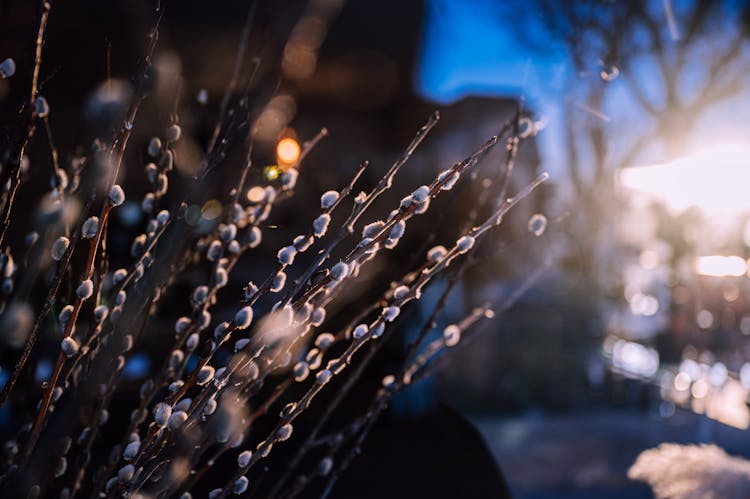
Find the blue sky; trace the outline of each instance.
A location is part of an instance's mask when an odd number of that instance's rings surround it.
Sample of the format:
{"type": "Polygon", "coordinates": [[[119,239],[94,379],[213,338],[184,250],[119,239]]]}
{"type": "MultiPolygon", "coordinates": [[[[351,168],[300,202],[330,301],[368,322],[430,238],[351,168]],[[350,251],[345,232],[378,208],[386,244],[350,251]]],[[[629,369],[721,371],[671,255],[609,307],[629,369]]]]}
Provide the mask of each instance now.
{"type": "MultiPolygon", "coordinates": [[[[418,67],[415,76],[415,87],[419,94],[438,103],[448,104],[466,96],[520,97],[548,126],[538,138],[539,148],[546,168],[555,176],[561,172],[557,158],[564,149],[561,109],[563,105],[576,97],[566,94],[566,84],[573,76],[581,78],[599,78],[599,61],[592,61],[591,74],[575,75],[564,50],[552,40],[539,39],[545,31],[534,26],[534,18],[520,14],[518,0],[493,1],[489,0],[426,0],[422,43],[418,67]]],[[[738,141],[750,135],[750,125],[738,117],[750,113],[750,95],[745,92],[711,109],[688,136],[689,147],[700,148],[703,137],[709,137],[712,143],[718,140],[738,141]]],[[[621,139],[628,130],[644,129],[649,123],[629,92],[621,77],[611,83],[597,82],[614,86],[603,111],[613,119],[608,126],[621,139]]],[[[648,75],[659,74],[651,61],[642,61],[629,69],[647,94],[658,97],[661,83],[648,75]]],[[[681,78],[687,91],[697,88],[707,61],[704,56],[696,59],[681,78]]],[[[663,151],[648,150],[638,164],[666,161],[663,151]]],[[[627,140],[618,140],[612,143],[615,154],[619,148],[627,147],[627,140]]],[[[659,0],[657,15],[663,7],[659,0]]]]}

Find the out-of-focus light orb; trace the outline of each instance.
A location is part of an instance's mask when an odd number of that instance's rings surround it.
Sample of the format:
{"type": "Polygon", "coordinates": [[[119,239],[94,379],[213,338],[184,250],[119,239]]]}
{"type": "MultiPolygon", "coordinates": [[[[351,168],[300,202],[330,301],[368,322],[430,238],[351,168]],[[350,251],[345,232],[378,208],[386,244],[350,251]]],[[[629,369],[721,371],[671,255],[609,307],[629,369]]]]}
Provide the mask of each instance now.
{"type": "Polygon", "coordinates": [[[728,369],[722,362],[718,362],[710,367],[708,378],[709,376],[709,382],[714,386],[721,386],[727,381],[728,377],[728,369]]]}
{"type": "Polygon", "coordinates": [[[675,413],[675,404],[669,401],[665,400],[659,404],[659,415],[663,418],[668,418],[672,417],[675,413]]]}
{"type": "Polygon", "coordinates": [[[246,196],[249,202],[255,204],[262,202],[265,198],[266,192],[264,188],[260,186],[252,186],[247,192],[246,196]]]}
{"type": "Polygon", "coordinates": [[[732,281],[727,281],[726,285],[722,289],[722,295],[725,300],[730,303],[735,301],[739,298],[740,294],[740,290],[738,286],[736,286],[732,281]]]}
{"type": "Polygon", "coordinates": [[[659,303],[657,298],[651,295],[639,293],[637,293],[630,299],[630,308],[632,313],[636,315],[651,316],[655,315],[659,309],[659,303]]]}
{"type": "Polygon", "coordinates": [[[701,379],[694,382],[691,388],[691,393],[694,398],[698,399],[702,399],[708,395],[709,389],[709,385],[705,381],[701,379]]]}
{"type": "Polygon", "coordinates": [[[732,256],[713,255],[697,257],[695,261],[695,270],[697,274],[706,276],[725,277],[731,276],[736,277],[744,275],[747,271],[747,264],[745,260],[738,256],[732,256]]]}
{"type": "Polygon", "coordinates": [[[679,368],[680,372],[686,374],[691,381],[697,380],[701,376],[702,372],[701,366],[698,363],[691,359],[684,359],[681,363],[679,368]]]}
{"type": "Polygon", "coordinates": [[[663,201],[673,211],[680,212],[692,206],[696,206],[708,215],[726,215],[733,216],[750,211],[750,206],[747,202],[748,185],[750,185],[750,145],[741,145],[734,144],[713,147],[667,163],[648,166],[624,168],[619,175],[620,183],[626,187],[663,201]]]}
{"type": "Polygon", "coordinates": [[[269,165],[264,168],[263,173],[265,177],[268,181],[272,181],[277,180],[281,173],[281,169],[276,165],[269,165]]]}
{"type": "Polygon", "coordinates": [[[640,253],[639,259],[639,263],[644,269],[651,270],[656,269],[660,263],[660,259],[659,255],[656,251],[652,250],[645,250],[640,253]]]}
{"type": "Polygon", "coordinates": [[[647,347],[639,343],[622,340],[617,340],[612,350],[612,362],[614,366],[626,374],[649,378],[653,377],[658,371],[660,362],[658,354],[655,349],[647,347]]]}
{"type": "Polygon", "coordinates": [[[696,321],[699,327],[703,329],[708,329],[714,324],[714,319],[713,314],[709,311],[704,309],[699,311],[696,317],[696,321]]]}
{"type": "Polygon", "coordinates": [[[279,141],[276,148],[276,152],[279,163],[286,165],[290,165],[295,163],[299,159],[301,151],[299,144],[295,139],[287,137],[279,141]]]}
{"type": "Polygon", "coordinates": [[[534,235],[538,237],[542,235],[545,231],[547,226],[547,219],[545,215],[538,213],[531,216],[528,222],[528,231],[534,235]]]}
{"type": "Polygon", "coordinates": [[[674,388],[678,391],[685,391],[689,389],[691,384],[691,380],[689,375],[684,372],[680,372],[675,376],[674,381],[674,388]]]}
{"type": "Polygon", "coordinates": [[[203,206],[201,210],[201,215],[203,219],[208,220],[213,220],[217,218],[221,215],[222,211],[222,206],[220,202],[216,200],[208,200],[203,206]]]}
{"type": "Polygon", "coordinates": [[[750,335],[750,316],[744,316],[740,321],[740,331],[745,335],[750,335]]]}

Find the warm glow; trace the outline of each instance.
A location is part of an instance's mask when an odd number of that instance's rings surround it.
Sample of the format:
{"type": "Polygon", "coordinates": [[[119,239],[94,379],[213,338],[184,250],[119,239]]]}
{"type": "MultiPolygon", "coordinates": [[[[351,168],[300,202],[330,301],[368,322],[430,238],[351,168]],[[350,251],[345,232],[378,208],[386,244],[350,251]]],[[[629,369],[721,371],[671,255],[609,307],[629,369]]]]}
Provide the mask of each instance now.
{"type": "Polygon", "coordinates": [[[276,151],[279,163],[290,165],[297,161],[301,152],[299,144],[292,138],[285,138],[280,140],[277,146],[276,151]]]}
{"type": "Polygon", "coordinates": [[[750,183],[750,146],[726,145],[712,148],[663,164],[649,166],[625,168],[620,172],[619,179],[624,186],[661,200],[672,210],[679,212],[693,206],[700,208],[704,213],[712,215],[736,215],[750,210],[750,205],[747,201],[750,183]]]}
{"type": "Polygon", "coordinates": [[[696,258],[695,265],[696,273],[700,275],[722,277],[732,276],[736,277],[744,275],[747,271],[747,265],[744,259],[738,256],[729,256],[713,255],[711,256],[703,256],[696,258]]]}

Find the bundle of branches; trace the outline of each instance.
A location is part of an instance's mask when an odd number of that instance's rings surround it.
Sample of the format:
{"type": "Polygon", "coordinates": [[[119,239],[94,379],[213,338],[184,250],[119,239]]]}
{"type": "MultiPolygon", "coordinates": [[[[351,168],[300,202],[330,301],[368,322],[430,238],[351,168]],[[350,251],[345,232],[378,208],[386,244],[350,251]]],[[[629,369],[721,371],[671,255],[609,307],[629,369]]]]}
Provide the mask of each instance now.
{"type": "MultiPolygon", "coordinates": [[[[275,235],[288,239],[279,250],[263,242],[277,206],[291,200],[306,157],[327,134],[325,130],[303,143],[297,160],[270,173],[252,165],[258,111],[269,102],[251,92],[260,59],[249,54],[252,14],[242,34],[234,68],[197,170],[191,178],[179,171],[178,143],[185,134],[176,103],[160,134],[138,144],[132,139],[139,124],[139,110],[154,88],[153,58],[164,8],[158,8],[146,52],[121,118],[109,137],[64,155],[55,148],[50,123],[54,108],[39,91],[39,77],[50,4],[45,2],[40,9],[30,81],[14,75],[16,63],[7,59],[0,68],[13,84],[28,85],[28,95],[17,118],[15,138],[3,151],[1,248],[2,292],[1,336],[12,360],[3,366],[3,431],[8,437],[0,465],[0,485],[6,497],[71,496],[190,497],[191,491],[206,490],[211,498],[252,493],[274,497],[298,495],[313,484],[326,496],[358,452],[372,426],[394,395],[436,369],[444,353],[478,330],[475,326],[507,304],[487,304],[472,309],[461,319],[435,332],[442,310],[467,267],[481,261],[476,250],[515,205],[547,178],[543,174],[514,194],[507,194],[512,166],[524,134],[516,117],[471,153],[381,213],[377,200],[394,188],[398,173],[440,118],[435,112],[375,186],[361,192],[357,184],[368,165],[365,161],[343,182],[320,194],[318,205],[296,215],[306,221],[306,233],[275,235]],[[337,307],[373,259],[383,252],[395,251],[409,225],[435,223],[429,206],[434,199],[450,195],[455,185],[475,182],[480,194],[452,235],[399,269],[400,279],[380,284],[379,297],[361,308],[337,307]],[[440,298],[427,304],[432,313],[372,393],[363,411],[334,426],[330,421],[389,337],[399,337],[406,312],[440,276],[447,276],[440,298]],[[485,152],[499,144],[507,148],[504,176],[492,182],[475,175],[485,152]],[[137,227],[125,266],[112,256],[130,235],[114,220],[118,210],[137,227]],[[144,172],[127,175],[138,180],[128,184],[124,170],[126,148],[141,148],[144,172]],[[260,487],[276,448],[284,448],[286,464],[260,487]],[[39,191],[24,188],[26,179],[45,175],[51,157],[51,185],[39,191]],[[28,158],[28,145],[45,133],[46,157],[28,158]],[[20,193],[42,212],[35,221],[17,208],[20,193]],[[255,283],[242,274],[248,261],[265,269],[255,283]],[[240,168],[230,168],[230,147],[243,150],[240,168]],[[219,179],[233,186],[213,199],[211,189],[219,179]],[[145,349],[154,362],[133,376],[145,349]],[[19,234],[26,235],[23,248],[9,245],[19,234]],[[139,192],[145,180],[148,190],[130,201],[127,192],[139,192]],[[230,280],[243,282],[242,290],[231,290],[230,280]]],[[[544,220],[537,215],[533,232],[542,233],[544,220]]]]}

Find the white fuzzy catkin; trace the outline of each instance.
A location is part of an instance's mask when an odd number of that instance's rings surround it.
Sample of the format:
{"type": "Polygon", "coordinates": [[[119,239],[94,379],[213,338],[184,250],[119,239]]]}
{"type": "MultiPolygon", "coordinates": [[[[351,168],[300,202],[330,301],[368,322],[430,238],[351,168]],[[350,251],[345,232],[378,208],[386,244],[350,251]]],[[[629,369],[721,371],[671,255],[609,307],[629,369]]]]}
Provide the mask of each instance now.
{"type": "Polygon", "coordinates": [[[163,226],[165,224],[169,221],[170,215],[169,211],[165,210],[162,210],[157,214],[156,219],[159,226],[163,226]]]}
{"type": "Polygon", "coordinates": [[[214,281],[216,286],[220,288],[225,286],[228,282],[228,274],[226,270],[222,267],[217,267],[214,272],[214,281]]]}
{"type": "Polygon", "coordinates": [[[461,336],[461,331],[459,327],[453,324],[451,324],[444,329],[443,335],[446,346],[450,347],[454,346],[459,343],[461,336]]]}
{"type": "Polygon", "coordinates": [[[383,322],[379,322],[372,330],[371,328],[371,334],[373,338],[377,338],[381,337],[385,330],[385,325],[383,322]]]}
{"type": "Polygon", "coordinates": [[[226,243],[227,243],[235,238],[237,234],[237,229],[236,225],[232,224],[228,224],[223,227],[220,233],[220,238],[226,243]]]}
{"type": "Polygon", "coordinates": [[[423,202],[418,203],[414,211],[415,214],[422,214],[426,212],[429,208],[430,204],[430,199],[429,197],[422,201],[423,202]]]}
{"type": "Polygon", "coordinates": [[[303,361],[299,361],[294,365],[293,369],[293,373],[295,381],[300,382],[305,380],[308,376],[310,371],[308,362],[303,361]]]}
{"type": "Polygon", "coordinates": [[[214,378],[215,373],[215,369],[211,366],[203,366],[198,373],[196,377],[196,383],[200,386],[206,385],[208,383],[214,378]]]}
{"type": "Polygon", "coordinates": [[[324,193],[321,197],[321,208],[325,210],[330,208],[338,201],[339,197],[339,193],[335,190],[331,190],[324,193]]]}
{"type": "Polygon", "coordinates": [[[200,328],[203,329],[207,328],[210,324],[211,320],[211,314],[207,310],[203,310],[200,320],[199,325],[200,328]]]}
{"type": "Polygon", "coordinates": [[[12,77],[16,71],[16,66],[15,61],[11,58],[6,58],[0,65],[0,78],[4,79],[12,77]]]}
{"type": "Polygon", "coordinates": [[[249,482],[248,477],[242,476],[236,480],[233,484],[232,490],[235,495],[240,495],[246,492],[249,482]]]}
{"type": "Polygon", "coordinates": [[[197,347],[199,343],[200,338],[198,334],[197,333],[193,333],[192,332],[186,341],[185,346],[186,350],[190,352],[194,351],[197,347]]]}
{"type": "Polygon", "coordinates": [[[393,322],[400,313],[400,308],[397,306],[390,306],[383,309],[383,315],[386,322],[393,322]]]}
{"type": "Polygon", "coordinates": [[[321,307],[317,307],[311,312],[310,321],[313,326],[320,326],[324,322],[326,315],[326,310],[321,307]]]}
{"type": "Polygon", "coordinates": [[[239,329],[245,329],[251,324],[253,317],[253,310],[249,305],[238,310],[234,317],[235,326],[239,329]]]}
{"type": "Polygon", "coordinates": [[[352,336],[356,339],[363,338],[361,337],[365,336],[368,331],[368,326],[365,324],[360,324],[355,327],[353,331],[352,336]]]}
{"type": "Polygon", "coordinates": [[[179,349],[174,349],[170,354],[169,361],[169,365],[170,369],[175,369],[179,368],[182,363],[184,359],[184,352],[179,349]]]}
{"type": "Polygon", "coordinates": [[[161,402],[155,405],[154,412],[154,421],[157,426],[161,428],[165,427],[172,413],[172,407],[165,403],[161,402]]]}
{"type": "Polygon", "coordinates": [[[319,384],[323,385],[329,382],[333,375],[331,371],[329,369],[326,369],[319,371],[316,376],[316,380],[319,384]]]}
{"type": "Polygon", "coordinates": [[[34,116],[40,118],[45,118],[49,115],[50,109],[49,103],[44,96],[38,95],[34,101],[34,116]]]}
{"type": "Polygon", "coordinates": [[[447,253],[447,249],[441,245],[439,245],[432,248],[428,251],[427,256],[428,261],[434,263],[442,259],[447,253]]]}
{"type": "Polygon", "coordinates": [[[238,467],[243,468],[249,465],[250,462],[252,457],[252,453],[250,450],[246,450],[239,454],[237,461],[238,467]]]}
{"type": "Polygon", "coordinates": [[[450,190],[453,188],[460,177],[459,173],[452,169],[448,169],[440,173],[438,177],[438,181],[441,182],[445,180],[445,183],[441,186],[441,190],[450,190]]]}
{"type": "Polygon", "coordinates": [[[281,291],[284,287],[286,282],[286,274],[282,271],[273,277],[272,283],[270,289],[271,292],[277,292],[281,291]]]}
{"type": "Polygon", "coordinates": [[[463,254],[467,252],[474,246],[475,242],[475,238],[467,235],[460,238],[456,241],[456,247],[459,253],[459,254],[463,254]]]}
{"type": "Polygon", "coordinates": [[[362,234],[363,239],[371,238],[376,236],[383,228],[386,224],[382,221],[376,221],[366,225],[363,229],[362,234]]]}
{"type": "Polygon", "coordinates": [[[218,406],[218,404],[216,400],[212,398],[208,400],[204,406],[203,410],[203,414],[209,416],[213,414],[218,406]]]}
{"type": "Polygon", "coordinates": [[[142,210],[146,213],[150,213],[154,210],[155,197],[153,193],[147,193],[142,200],[141,205],[142,210]]]}
{"type": "Polygon", "coordinates": [[[153,137],[150,141],[148,145],[147,150],[148,154],[152,157],[156,157],[160,153],[162,146],[161,140],[157,137],[153,137]]]}
{"type": "Polygon", "coordinates": [[[51,251],[51,256],[54,261],[60,261],[68,247],[70,242],[68,238],[64,236],[59,236],[55,241],[52,246],[51,251]]]}
{"type": "Polygon", "coordinates": [[[236,341],[234,347],[234,352],[238,352],[242,350],[249,344],[251,340],[248,338],[243,338],[236,341]]]}
{"type": "Polygon", "coordinates": [[[125,449],[123,453],[123,457],[126,461],[130,461],[134,459],[137,455],[140,449],[140,441],[133,441],[128,444],[125,449]]]}
{"type": "Polygon", "coordinates": [[[181,334],[187,331],[191,324],[191,319],[185,316],[178,318],[176,322],[174,328],[176,333],[181,334]]]}
{"type": "Polygon", "coordinates": [[[94,286],[92,280],[89,279],[82,281],[76,290],[76,294],[81,300],[85,300],[91,297],[93,290],[94,286]]]}
{"type": "Polygon", "coordinates": [[[296,185],[299,173],[296,168],[291,168],[282,173],[281,179],[283,186],[288,189],[293,189],[296,185]]]}
{"type": "Polygon", "coordinates": [[[297,251],[296,247],[292,245],[285,247],[278,251],[277,255],[279,262],[283,265],[289,265],[293,264],[297,251]]]}
{"type": "Polygon", "coordinates": [[[405,231],[406,223],[402,220],[394,224],[392,227],[388,237],[391,239],[397,240],[401,238],[405,231]]]}
{"type": "Polygon", "coordinates": [[[180,428],[187,420],[188,416],[185,411],[178,411],[172,413],[169,417],[167,421],[167,427],[171,430],[176,430],[180,428]]]}
{"type": "Polygon", "coordinates": [[[83,224],[81,233],[83,238],[90,239],[96,236],[98,232],[99,226],[99,217],[93,216],[87,219],[83,224]]]}
{"type": "Polygon", "coordinates": [[[292,424],[288,423],[279,428],[276,433],[276,437],[279,441],[283,441],[288,440],[291,436],[293,432],[293,428],[292,424]]]}
{"type": "Polygon", "coordinates": [[[333,266],[330,270],[330,276],[332,280],[336,281],[340,281],[344,279],[348,275],[349,269],[348,265],[344,262],[339,262],[333,266]]]}
{"type": "Polygon", "coordinates": [[[100,305],[94,309],[94,314],[95,319],[97,322],[101,322],[105,320],[109,312],[109,308],[105,305],[100,305]]]}
{"type": "Polygon", "coordinates": [[[294,238],[293,243],[296,249],[300,252],[305,252],[313,244],[314,240],[313,236],[299,235],[294,238]]]}
{"type": "Polygon", "coordinates": [[[322,214],[315,219],[312,224],[314,232],[315,237],[319,238],[325,235],[329,226],[331,219],[330,215],[326,214],[322,214]]]}
{"type": "Polygon", "coordinates": [[[193,301],[197,304],[203,304],[206,300],[208,296],[208,287],[204,285],[195,288],[193,292],[192,297],[193,301]]]}
{"type": "Polygon", "coordinates": [[[430,191],[428,186],[422,185],[413,192],[411,196],[413,201],[417,203],[421,203],[425,201],[429,196],[430,191]]]}
{"type": "Polygon", "coordinates": [[[115,271],[112,275],[112,280],[114,285],[118,285],[123,282],[126,277],[127,277],[128,273],[126,269],[120,268],[115,271]]]}
{"type": "Polygon", "coordinates": [[[174,142],[178,141],[181,137],[181,132],[182,132],[181,128],[178,124],[174,123],[167,127],[165,134],[165,138],[170,142],[174,142]]]}
{"type": "Polygon", "coordinates": [[[318,474],[322,476],[328,475],[332,469],[333,465],[333,460],[330,456],[325,456],[320,462],[318,466],[318,474]]]}
{"type": "Polygon", "coordinates": [[[393,295],[396,300],[401,300],[408,296],[409,292],[409,288],[408,287],[404,285],[399,285],[401,286],[396,287],[394,291],[393,295]]]}
{"type": "Polygon", "coordinates": [[[124,466],[118,471],[117,476],[118,480],[122,483],[129,483],[133,478],[135,471],[133,464],[129,464],[124,466]]]}
{"type": "Polygon", "coordinates": [[[125,199],[125,194],[123,189],[120,185],[115,184],[111,188],[108,195],[109,200],[112,206],[116,207],[124,203],[125,199]]]}
{"type": "Polygon", "coordinates": [[[258,227],[254,226],[250,230],[248,236],[248,244],[250,248],[255,248],[261,243],[262,239],[262,232],[258,227]]]}
{"type": "Polygon", "coordinates": [[[67,459],[64,457],[60,457],[60,458],[57,463],[54,473],[54,477],[56,478],[61,476],[64,475],[67,469],[67,459]]]}
{"type": "Polygon", "coordinates": [[[206,252],[206,257],[208,261],[214,262],[221,258],[223,251],[223,243],[219,240],[213,240],[209,246],[206,252]]]}
{"type": "Polygon", "coordinates": [[[229,323],[225,321],[217,325],[214,330],[214,338],[218,340],[220,340],[224,338],[226,334],[229,324],[229,323]]]}
{"type": "Polygon", "coordinates": [[[321,350],[325,351],[334,343],[335,339],[334,335],[330,333],[322,333],[317,336],[315,342],[315,346],[321,350]]]}
{"type": "Polygon", "coordinates": [[[66,305],[60,312],[58,315],[58,319],[63,325],[65,324],[71,319],[74,308],[72,305],[66,305]]]}
{"type": "Polygon", "coordinates": [[[193,404],[193,400],[189,397],[185,397],[175,404],[172,408],[172,412],[183,411],[187,412],[193,404]]]}
{"type": "Polygon", "coordinates": [[[65,337],[61,342],[61,349],[63,354],[67,357],[71,357],[77,354],[79,350],[79,345],[77,341],[71,337],[65,337]]]}

